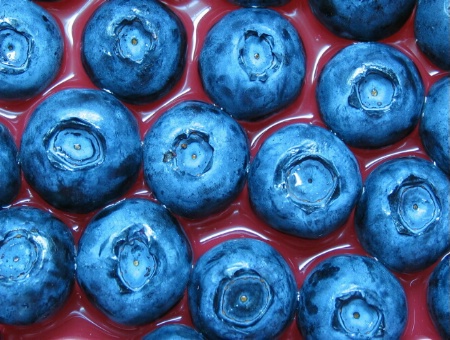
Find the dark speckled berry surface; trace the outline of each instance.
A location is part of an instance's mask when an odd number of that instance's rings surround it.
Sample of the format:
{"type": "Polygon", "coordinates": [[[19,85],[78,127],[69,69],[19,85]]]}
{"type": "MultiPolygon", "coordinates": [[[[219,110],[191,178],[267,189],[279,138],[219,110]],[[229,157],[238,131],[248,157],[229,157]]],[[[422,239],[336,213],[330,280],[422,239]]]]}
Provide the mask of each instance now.
{"type": "Polygon", "coordinates": [[[309,4],[313,12],[320,22],[335,34],[343,38],[352,39],[363,41],[373,41],[385,38],[393,34],[400,29],[411,14],[415,4],[416,0],[401,0],[393,1],[389,0],[367,1],[339,0],[308,0],[309,4]]]}
{"type": "Polygon", "coordinates": [[[143,103],[153,101],[166,94],[178,81],[183,71],[186,49],[186,35],[184,27],[175,14],[163,4],[158,1],[128,0],[111,0],[100,6],[90,19],[85,28],[82,47],[82,55],[85,67],[93,82],[100,88],[111,92],[123,100],[136,103],[143,103]]]}
{"type": "Polygon", "coordinates": [[[355,225],[358,238],[364,248],[381,262],[393,270],[401,272],[411,272],[425,269],[440,258],[450,250],[449,204],[450,181],[444,173],[432,163],[426,160],[409,157],[389,161],[374,169],[365,182],[364,191],[356,207],[355,225]]]}
{"type": "Polygon", "coordinates": [[[92,219],[83,234],[78,247],[77,266],[77,280],[82,288],[100,310],[117,323],[128,325],[140,325],[151,322],[160,317],[180,300],[185,290],[192,266],[192,253],[190,245],[183,231],[176,220],[163,206],[145,199],[129,199],[104,208],[92,219]]]}
{"type": "Polygon", "coordinates": [[[266,222],[274,228],[283,232],[305,238],[317,239],[322,238],[343,225],[350,215],[362,189],[362,181],[358,165],[353,155],[346,145],[330,132],[320,127],[303,124],[292,124],[271,135],[265,142],[252,162],[249,174],[249,197],[253,208],[266,222]]]}
{"type": "Polygon", "coordinates": [[[195,265],[188,287],[188,300],[192,317],[196,327],[209,338],[235,339],[266,338],[273,338],[281,333],[294,316],[295,293],[295,282],[292,271],[284,259],[275,249],[265,242],[246,238],[242,238],[221,243],[203,255],[195,265]]]}
{"type": "Polygon", "coordinates": [[[427,96],[422,115],[420,125],[420,134],[422,142],[428,154],[445,173],[450,177],[450,136],[449,132],[450,126],[450,77],[444,77],[432,86],[427,96]]]}
{"type": "Polygon", "coordinates": [[[340,255],[326,259],[317,265],[308,276],[300,290],[297,323],[305,339],[347,339],[351,338],[360,339],[398,339],[402,334],[406,325],[408,308],[404,291],[399,281],[381,264],[372,258],[354,255],[340,255]]]}
{"type": "Polygon", "coordinates": [[[142,340],[158,340],[162,339],[183,340],[200,340],[204,339],[202,335],[194,329],[190,327],[184,325],[178,324],[168,324],[163,326],[144,336],[142,340]]]}
{"type": "Polygon", "coordinates": [[[10,132],[7,127],[0,123],[0,197],[0,205],[4,206],[12,202],[19,192],[21,184],[21,176],[20,167],[18,159],[18,152],[17,147],[10,132]]]}
{"type": "Polygon", "coordinates": [[[291,103],[298,96],[303,84],[305,73],[305,58],[303,46],[300,36],[288,20],[275,11],[268,9],[256,9],[248,8],[230,12],[211,28],[205,40],[199,59],[199,69],[204,89],[214,103],[238,120],[255,120],[276,112],[291,103]]]}
{"type": "Polygon", "coordinates": [[[192,218],[204,217],[223,210],[235,199],[242,190],[246,182],[250,155],[249,150],[249,142],[246,134],[239,124],[226,113],[211,104],[197,101],[190,101],[179,104],[163,114],[145,136],[143,148],[144,160],[144,175],[147,183],[159,201],[176,214],[182,216],[192,218]]]}
{"type": "Polygon", "coordinates": [[[1,11],[0,16],[0,99],[26,99],[37,95],[46,89],[55,78],[60,69],[63,55],[63,42],[62,33],[52,15],[39,5],[27,0],[20,0],[16,1],[2,0],[0,4],[1,11]]]}
{"type": "Polygon", "coordinates": [[[450,70],[450,4],[448,0],[419,0],[415,16],[414,26],[414,30],[418,45],[422,52],[434,63],[439,67],[448,71],[450,70]]]}
{"type": "Polygon", "coordinates": [[[53,216],[49,212],[30,207],[17,207],[0,211],[0,293],[2,300],[0,311],[0,323],[23,325],[31,324],[41,321],[56,313],[66,301],[73,287],[75,274],[75,249],[74,240],[69,228],[61,221],[53,216]]]}
{"type": "Polygon", "coordinates": [[[321,115],[327,126],[345,142],[352,146],[362,148],[379,148],[396,142],[403,138],[414,129],[419,120],[424,100],[424,89],[420,74],[412,60],[394,47],[385,44],[368,42],[353,44],[339,51],[328,63],[321,72],[316,91],[316,97],[321,115]]]}
{"type": "MultiPolygon", "coordinates": [[[[351,212],[346,223],[321,239],[305,239],[276,230],[255,213],[250,203],[248,185],[244,185],[237,197],[221,211],[208,216],[192,219],[175,215],[192,246],[193,265],[212,248],[230,239],[253,238],[267,243],[280,253],[292,269],[297,289],[302,286],[310,272],[322,261],[330,257],[345,253],[368,255],[358,240],[354,226],[354,211],[351,212]]],[[[238,120],[249,140],[250,164],[254,160],[265,141],[274,133],[289,125],[300,123],[327,128],[322,118],[315,97],[319,77],[326,64],[341,50],[358,41],[340,37],[327,29],[315,16],[307,0],[295,0],[267,8],[280,15],[290,23],[301,38],[305,57],[305,72],[301,90],[291,103],[269,115],[250,121],[238,120]]],[[[74,289],[57,313],[40,322],[25,326],[16,326],[0,323],[0,338],[4,340],[27,339],[121,339],[142,340],[143,335],[169,324],[183,325],[195,328],[191,315],[186,292],[176,304],[156,320],[140,325],[124,325],[113,321],[98,309],[76,281],[74,289]]],[[[199,101],[214,104],[202,84],[199,69],[199,58],[208,33],[225,15],[243,8],[230,0],[162,0],[161,2],[178,17],[186,32],[186,49],[184,66],[179,79],[164,96],[149,102],[135,104],[123,101],[138,123],[138,134],[142,143],[145,135],[165,112],[186,101],[199,101]]],[[[74,88],[99,89],[92,81],[83,62],[82,50],[84,29],[94,12],[108,0],[64,0],[48,1],[32,0],[36,4],[43,7],[52,15],[61,31],[64,42],[64,52],[59,71],[54,80],[39,95],[26,99],[0,99],[0,121],[11,133],[18,148],[29,119],[40,104],[58,92],[74,88]]],[[[408,307],[406,326],[400,340],[440,339],[440,335],[427,308],[427,288],[429,278],[438,261],[424,269],[411,273],[392,272],[405,290],[408,307]]],[[[396,142],[379,148],[364,149],[348,146],[358,164],[363,182],[374,169],[389,160],[408,156],[431,161],[419,136],[419,127],[417,123],[410,133],[396,142]]],[[[448,72],[435,65],[419,48],[414,31],[415,7],[403,27],[391,35],[378,41],[395,48],[412,60],[422,78],[424,93],[428,94],[432,84],[447,76],[448,72]]],[[[24,176],[17,196],[4,209],[25,206],[33,206],[52,213],[68,226],[78,248],[80,238],[91,220],[104,206],[82,214],[59,209],[49,204],[32,187],[24,176]]],[[[142,163],[136,179],[125,193],[113,200],[109,205],[125,199],[145,199],[160,203],[145,181],[142,163]]],[[[278,336],[279,340],[300,340],[304,338],[296,325],[297,313],[278,336]]],[[[369,20],[360,25],[360,31],[366,31],[369,20]]],[[[234,93],[228,97],[237,102],[239,96],[234,93]]],[[[247,39],[254,40],[255,35],[249,34],[247,39]]],[[[24,3],[14,0],[11,4],[24,3]]],[[[104,41],[97,37],[98,44],[104,41]]]]}
{"type": "Polygon", "coordinates": [[[450,302],[448,298],[450,295],[450,256],[446,255],[438,264],[433,271],[428,283],[427,298],[428,296],[428,307],[434,322],[443,338],[446,339],[450,338],[450,323],[448,322],[450,318],[450,302]]]}
{"type": "Polygon", "coordinates": [[[23,172],[29,184],[48,202],[59,209],[81,213],[89,212],[103,206],[122,195],[136,180],[138,171],[141,165],[142,153],[137,122],[129,110],[113,96],[100,90],[84,89],[68,89],[52,96],[38,106],[30,118],[21,140],[20,156],[23,172]]]}

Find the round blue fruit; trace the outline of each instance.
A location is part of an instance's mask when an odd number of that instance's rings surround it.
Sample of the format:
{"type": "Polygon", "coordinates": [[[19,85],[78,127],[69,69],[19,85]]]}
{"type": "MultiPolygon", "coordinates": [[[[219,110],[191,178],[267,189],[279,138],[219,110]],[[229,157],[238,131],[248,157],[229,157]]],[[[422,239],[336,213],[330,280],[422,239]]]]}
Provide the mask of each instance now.
{"type": "Polygon", "coordinates": [[[305,124],[293,124],[280,129],[270,136],[262,145],[250,166],[248,182],[249,197],[253,208],[260,217],[272,227],[286,233],[301,237],[314,239],[323,237],[343,225],[348,218],[360,194],[362,187],[362,180],[357,161],[354,156],[344,143],[329,131],[317,126],[305,124]]]}
{"type": "Polygon", "coordinates": [[[450,182],[444,173],[432,163],[423,159],[412,157],[406,157],[388,161],[382,164],[370,173],[365,182],[363,193],[357,205],[355,216],[355,225],[358,238],[365,250],[391,269],[400,272],[410,272],[422,270],[429,266],[443,256],[450,248],[449,205],[450,182]]]}
{"type": "Polygon", "coordinates": [[[18,150],[11,134],[7,127],[0,123],[0,206],[5,206],[12,202],[19,192],[21,184],[21,172],[18,157],[18,150]]]}
{"type": "Polygon", "coordinates": [[[41,321],[57,312],[67,299],[73,286],[75,274],[75,246],[71,231],[66,225],[46,211],[30,207],[15,207],[0,211],[0,294],[1,298],[0,315],[0,323],[18,325],[27,325],[41,321]]]}
{"type": "Polygon", "coordinates": [[[392,1],[388,0],[366,1],[342,0],[309,0],[309,4],[313,13],[320,22],[330,31],[340,37],[362,41],[376,41],[390,36],[399,30],[405,23],[411,14],[416,3],[416,0],[402,0],[392,1]]]}
{"type": "Polygon", "coordinates": [[[87,89],[68,89],[59,92],[45,99],[33,112],[22,135],[20,158],[23,172],[28,183],[39,195],[56,208],[77,213],[85,213],[103,206],[122,195],[135,182],[142,160],[142,150],[137,122],[132,113],[113,96],[103,91],[87,89]]]}
{"type": "Polygon", "coordinates": [[[12,1],[8,0],[0,0],[1,13],[0,18],[0,99],[10,100],[15,99],[26,99],[34,96],[45,90],[54,79],[59,71],[61,64],[63,52],[63,41],[60,29],[54,18],[43,8],[31,1],[25,0],[12,1]]]}
{"type": "Polygon", "coordinates": [[[190,327],[180,324],[169,324],[160,327],[153,331],[145,335],[142,340],[159,340],[163,339],[178,340],[202,340],[205,338],[194,329],[190,327]]]}
{"type": "Polygon", "coordinates": [[[316,96],[321,116],[328,127],[349,145],[361,148],[379,148],[398,141],[410,133],[419,121],[424,99],[424,89],[421,77],[414,63],[403,53],[391,46],[379,43],[357,43],[346,47],[337,53],[325,66],[320,75],[316,92],[316,96]]]}
{"type": "Polygon", "coordinates": [[[93,304],[112,320],[120,324],[133,325],[140,325],[151,322],[160,317],[175,305],[182,297],[186,288],[192,265],[192,257],[190,244],[179,224],[164,207],[152,201],[141,199],[127,199],[102,209],[89,223],[80,239],[77,260],[77,280],[83,290],[93,304]]]}
{"type": "Polygon", "coordinates": [[[143,150],[144,154],[144,174],[146,182],[151,189],[157,199],[175,214],[191,218],[204,217],[222,210],[228,206],[237,196],[241,191],[246,181],[249,158],[249,143],[246,134],[239,124],[227,114],[213,105],[197,101],[188,101],[177,105],[164,113],[154,124],[145,137],[143,150]]]}
{"type": "Polygon", "coordinates": [[[407,318],[407,303],[404,291],[398,280],[381,264],[372,258],[356,255],[338,255],[324,260],[315,267],[308,276],[300,289],[297,322],[298,327],[305,339],[370,339],[374,338],[387,339],[399,339],[405,329],[407,318]]]}
{"type": "Polygon", "coordinates": [[[428,282],[427,299],[428,307],[429,311],[435,325],[443,339],[450,339],[450,302],[449,298],[450,294],[450,255],[446,255],[438,264],[433,271],[428,282]]]}
{"type": "Polygon", "coordinates": [[[185,63],[186,45],[186,35],[184,27],[178,17],[165,5],[161,1],[127,0],[112,0],[104,3],[95,11],[86,25],[82,39],[82,59],[86,70],[95,85],[112,93],[124,101],[140,104],[153,101],[163,96],[172,89],[181,77],[185,63]]]}
{"type": "Polygon", "coordinates": [[[423,53],[437,66],[445,70],[450,70],[450,5],[448,0],[419,0],[417,6],[414,22],[414,28],[417,44],[423,53]]]}
{"type": "Polygon", "coordinates": [[[432,160],[436,162],[437,166],[450,177],[450,136],[449,132],[450,120],[450,77],[447,76],[434,83],[430,89],[425,103],[419,128],[421,139],[426,151],[432,160]]]}
{"type": "Polygon", "coordinates": [[[236,339],[244,339],[264,337],[270,339],[275,337],[282,332],[293,319],[295,309],[296,291],[295,279],[290,268],[282,256],[271,245],[259,240],[242,238],[225,241],[214,247],[201,256],[194,268],[188,287],[188,299],[189,307],[194,324],[207,338],[236,339]]]}
{"type": "Polygon", "coordinates": [[[302,42],[296,30],[288,20],[274,10],[251,8],[245,8],[230,12],[223,17],[209,31],[204,42],[199,58],[199,69],[203,88],[215,104],[221,107],[228,113],[238,120],[255,120],[276,112],[291,103],[299,94],[302,87],[305,74],[305,55],[302,42]]]}

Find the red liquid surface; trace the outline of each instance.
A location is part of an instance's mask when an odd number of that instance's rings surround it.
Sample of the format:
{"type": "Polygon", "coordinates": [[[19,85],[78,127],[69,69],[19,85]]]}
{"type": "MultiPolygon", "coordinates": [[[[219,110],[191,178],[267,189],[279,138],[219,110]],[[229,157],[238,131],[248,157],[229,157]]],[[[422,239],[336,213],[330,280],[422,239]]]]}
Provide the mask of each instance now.
{"type": "MultiPolygon", "coordinates": [[[[246,186],[237,199],[223,212],[203,219],[193,220],[178,218],[192,245],[195,261],[210,248],[228,239],[243,237],[250,237],[260,239],[274,246],[285,258],[293,270],[299,289],[311,269],[325,258],[342,253],[366,254],[359,244],[354,231],[353,213],[346,224],[324,239],[316,240],[307,240],[284,234],[271,228],[255,215],[249,204],[246,186]]],[[[264,140],[282,126],[299,122],[325,126],[320,117],[315,99],[316,83],[321,70],[328,60],[342,48],[355,42],[337,37],[325,29],[313,15],[306,0],[293,0],[285,6],[274,8],[288,19],[297,29],[303,41],[307,59],[305,80],[300,96],[290,105],[273,116],[256,122],[241,122],[251,142],[251,154],[253,158],[264,140]]],[[[0,324],[0,339],[139,339],[151,330],[168,323],[179,323],[192,326],[186,296],[164,316],[150,324],[138,327],[126,327],[112,322],[91,304],[79,287],[75,285],[73,292],[64,307],[49,319],[31,326],[10,326],[0,324]]],[[[56,19],[64,35],[65,49],[62,68],[57,78],[45,92],[29,100],[23,101],[0,101],[0,121],[10,129],[19,147],[22,133],[30,115],[39,103],[50,95],[65,88],[95,88],[82,66],[80,54],[83,28],[91,15],[105,0],[62,0],[54,2],[36,2],[48,10],[56,19]]],[[[179,16],[185,27],[188,35],[187,63],[182,78],[170,92],[160,100],[144,105],[127,105],[138,120],[142,137],[158,117],[169,108],[185,100],[199,100],[211,102],[202,88],[198,72],[197,60],[205,37],[211,26],[227,13],[238,8],[225,0],[164,0],[166,4],[179,16]]],[[[415,274],[403,274],[395,273],[404,287],[408,302],[408,322],[402,339],[440,339],[430,317],[426,305],[426,291],[428,278],[435,265],[415,274]]],[[[375,150],[352,149],[359,163],[363,179],[379,164],[389,159],[411,155],[428,159],[420,140],[417,127],[408,137],[391,146],[375,150]]],[[[382,41],[399,49],[414,61],[422,77],[426,90],[437,80],[448,73],[438,69],[420,52],[416,44],[413,29],[414,12],[401,30],[392,36],[382,41]]],[[[11,206],[35,206],[52,212],[72,229],[76,243],[95,212],[83,215],[65,213],[47,205],[24,181],[19,195],[11,206]]],[[[155,198],[143,181],[142,170],[139,179],[124,197],[155,198]]],[[[281,334],[280,339],[303,339],[293,319],[290,326],[281,334]]]]}

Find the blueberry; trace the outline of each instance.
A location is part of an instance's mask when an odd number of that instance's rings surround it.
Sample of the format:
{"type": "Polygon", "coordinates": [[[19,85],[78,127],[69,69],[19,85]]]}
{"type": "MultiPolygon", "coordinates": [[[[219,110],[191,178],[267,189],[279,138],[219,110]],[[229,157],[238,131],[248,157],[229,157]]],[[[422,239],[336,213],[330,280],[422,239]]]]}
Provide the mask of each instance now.
{"type": "Polygon", "coordinates": [[[169,324],[161,327],[157,329],[152,332],[145,335],[142,340],[159,340],[163,339],[174,340],[200,340],[204,339],[202,335],[192,328],[184,325],[178,324],[169,324]]]}
{"type": "Polygon", "coordinates": [[[45,99],[33,112],[22,136],[20,155],[23,172],[28,183],[49,203],[55,207],[72,212],[83,213],[91,211],[104,205],[122,195],[136,179],[142,158],[142,153],[137,122],[132,113],[112,95],[102,91],[86,89],[68,89],[59,92],[45,99]]]}
{"type": "Polygon", "coordinates": [[[244,8],[228,13],[210,29],[206,37],[199,58],[199,70],[203,86],[212,101],[238,120],[253,120],[272,114],[288,105],[299,95],[305,74],[305,55],[302,42],[296,30],[287,19],[273,10],[267,9],[244,8]]]}
{"type": "Polygon", "coordinates": [[[387,339],[399,339],[405,329],[407,318],[407,303],[404,291],[398,280],[382,265],[377,261],[368,257],[356,255],[336,255],[321,262],[311,271],[300,289],[297,324],[305,339],[370,339],[374,338],[387,339]]]}
{"type": "Polygon", "coordinates": [[[81,287],[95,306],[116,323],[130,325],[139,325],[151,322],[161,316],[176,304],[184,294],[192,265],[192,256],[189,242],[179,224],[165,208],[154,202],[143,199],[127,199],[103,208],[90,222],[80,238],[77,262],[77,279],[81,287]]]}
{"type": "Polygon", "coordinates": [[[433,84],[429,91],[424,107],[419,131],[421,139],[427,153],[446,174],[450,177],[450,151],[449,147],[450,143],[449,127],[450,123],[450,77],[447,76],[433,84]]]}
{"type": "Polygon", "coordinates": [[[363,41],[373,41],[382,39],[392,35],[400,29],[405,23],[411,14],[416,2],[415,0],[400,0],[394,1],[388,0],[366,1],[342,0],[309,0],[309,4],[313,13],[322,24],[329,30],[340,37],[363,41]]]}
{"type": "Polygon", "coordinates": [[[186,35],[184,27],[176,15],[165,5],[159,1],[129,0],[112,0],[101,4],[91,17],[86,25],[82,39],[82,57],[84,66],[93,82],[100,88],[112,93],[122,100],[138,104],[153,101],[165,95],[177,82],[180,78],[184,67],[186,50],[186,35]]]}
{"type": "Polygon", "coordinates": [[[191,218],[203,217],[222,210],[230,204],[241,191],[246,181],[249,158],[249,143],[246,134],[237,122],[224,112],[212,105],[197,101],[188,101],[177,105],[167,111],[158,119],[147,133],[144,142],[144,173],[145,179],[157,199],[175,214],[191,218]]]}
{"type": "Polygon", "coordinates": [[[449,298],[450,294],[450,255],[446,255],[438,264],[433,271],[430,277],[428,284],[427,296],[428,308],[432,319],[443,339],[450,339],[450,302],[449,298]]]}
{"type": "Polygon", "coordinates": [[[258,215],[272,227],[286,233],[306,238],[320,238],[330,233],[342,225],[348,218],[360,194],[362,187],[362,180],[358,165],[354,156],[341,140],[330,132],[320,127],[306,124],[293,124],[280,129],[270,136],[262,145],[252,163],[250,169],[248,183],[249,196],[252,206],[258,215]]]}
{"type": "Polygon", "coordinates": [[[12,1],[8,0],[0,0],[1,13],[0,18],[0,99],[24,99],[32,97],[42,92],[53,81],[60,69],[63,52],[63,41],[61,32],[54,18],[43,8],[31,1],[25,0],[12,1]]]}
{"type": "Polygon", "coordinates": [[[408,57],[398,50],[388,45],[379,43],[357,43],[346,47],[337,53],[326,65],[322,71],[317,85],[316,96],[321,115],[327,126],[349,145],[362,148],[373,148],[382,147],[398,141],[410,133],[418,122],[424,100],[424,89],[421,77],[415,65],[408,57]]]}
{"type": "Polygon", "coordinates": [[[228,240],[214,247],[201,256],[195,265],[188,287],[188,299],[189,307],[194,324],[207,338],[247,339],[264,337],[270,339],[281,333],[286,326],[292,321],[295,309],[296,291],[295,279],[290,268],[282,256],[271,245],[259,240],[243,238],[228,240]]]}
{"type": "Polygon", "coordinates": [[[0,309],[0,323],[19,325],[31,324],[43,320],[51,315],[55,314],[68,298],[74,283],[75,265],[75,250],[74,241],[70,229],[62,222],[46,211],[30,207],[15,207],[0,211],[0,296],[2,297],[0,309]]]}
{"type": "Polygon", "coordinates": [[[231,2],[244,7],[262,7],[277,6],[281,6],[286,4],[291,0],[228,0],[231,2]]]}
{"type": "Polygon", "coordinates": [[[449,0],[419,0],[417,6],[414,22],[414,28],[417,44],[423,53],[437,66],[445,70],[450,70],[450,11],[450,4],[449,0]]]}
{"type": "Polygon", "coordinates": [[[16,145],[10,132],[4,125],[0,123],[0,206],[4,206],[12,202],[19,192],[21,184],[21,174],[18,159],[18,154],[16,145]]]}
{"type": "Polygon", "coordinates": [[[365,182],[363,193],[357,205],[355,217],[355,225],[358,238],[365,250],[391,269],[401,272],[411,272],[425,269],[440,258],[450,247],[449,210],[449,196],[450,186],[449,179],[432,163],[423,159],[412,157],[405,157],[388,161],[380,165],[370,173],[365,182]]]}

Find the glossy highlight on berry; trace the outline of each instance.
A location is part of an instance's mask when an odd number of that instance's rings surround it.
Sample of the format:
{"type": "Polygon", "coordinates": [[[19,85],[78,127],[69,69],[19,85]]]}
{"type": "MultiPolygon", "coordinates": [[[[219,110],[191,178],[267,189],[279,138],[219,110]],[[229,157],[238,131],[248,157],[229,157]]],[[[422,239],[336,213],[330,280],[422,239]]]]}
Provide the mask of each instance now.
{"type": "MultiPolygon", "coordinates": [[[[355,40],[338,37],[317,20],[307,1],[263,0],[163,0],[164,5],[178,17],[186,32],[186,47],[183,71],[173,87],[160,97],[149,101],[122,101],[136,119],[141,140],[164,113],[179,104],[191,100],[212,104],[220,111],[229,114],[210,98],[204,89],[199,72],[199,58],[209,30],[224,17],[240,7],[268,7],[288,20],[302,39],[305,55],[305,75],[301,91],[290,104],[270,114],[248,121],[241,119],[238,123],[247,137],[250,163],[255,159],[265,140],[284,127],[296,123],[325,127],[314,97],[321,71],[333,56],[347,46],[355,45],[355,40]]],[[[243,189],[218,212],[194,218],[175,215],[192,246],[192,265],[210,249],[228,239],[253,238],[268,243],[281,254],[292,269],[296,288],[300,288],[316,264],[334,255],[345,253],[367,254],[357,238],[353,211],[340,228],[320,239],[304,239],[272,229],[251,207],[248,188],[244,181],[243,189]]],[[[23,338],[60,339],[64,338],[139,339],[156,330],[154,339],[177,336],[192,339],[206,338],[194,324],[189,309],[189,299],[186,294],[172,307],[154,321],[137,325],[126,325],[115,322],[95,306],[80,285],[75,284],[71,293],[58,311],[41,321],[27,325],[13,325],[0,322],[0,337],[5,340],[23,338]]],[[[19,4],[21,16],[28,14],[27,5],[31,3],[45,8],[60,28],[64,42],[64,54],[56,77],[37,95],[23,99],[0,99],[0,121],[12,135],[12,141],[20,151],[22,135],[35,109],[51,95],[73,88],[97,88],[85,66],[82,53],[84,30],[91,17],[107,0],[59,0],[55,1],[5,0],[6,6],[19,4]]],[[[125,228],[117,233],[110,267],[111,281],[120,286],[124,295],[141,292],[146,285],[157,281],[161,264],[154,252],[146,251],[152,243],[146,235],[147,225],[129,220],[125,228]]],[[[76,246],[94,215],[105,207],[126,199],[146,199],[160,203],[157,192],[146,183],[142,166],[125,192],[91,212],[80,213],[60,209],[46,202],[21,174],[16,149],[10,158],[0,158],[0,179],[10,179],[1,166],[10,167],[23,179],[12,196],[2,206],[2,212],[18,206],[33,206],[52,213],[64,222],[74,237],[76,246]]],[[[291,176],[289,199],[308,203],[302,207],[310,211],[320,211],[321,203],[335,204],[341,188],[339,167],[329,165],[323,155],[315,158],[299,158],[300,166],[286,167],[291,176]],[[324,174],[324,182],[318,181],[320,172],[324,174]]],[[[408,273],[392,272],[399,279],[406,293],[408,321],[400,338],[410,339],[421,338],[438,339],[443,337],[427,309],[426,290],[429,276],[437,261],[425,269],[408,273]]],[[[117,30],[110,53],[137,70],[156,49],[161,36],[135,13],[115,21],[117,30]]],[[[353,291],[340,294],[339,305],[344,313],[330,313],[329,325],[344,338],[365,332],[380,333],[377,325],[388,325],[385,318],[376,318],[376,304],[369,299],[370,294],[359,294],[353,291]]],[[[199,151],[181,144],[176,151],[177,135],[183,141],[194,132],[203,134],[201,139],[210,143],[215,137],[209,131],[196,126],[176,132],[158,155],[158,161],[166,161],[166,168],[174,172],[181,160],[176,154],[186,151],[182,162],[193,166],[200,159],[200,170],[184,176],[193,180],[213,174],[226,174],[210,192],[219,191],[229,178],[234,178],[229,170],[214,171],[219,147],[213,145],[212,163],[201,157],[199,151]]],[[[387,68],[366,68],[367,78],[354,83],[353,104],[367,109],[365,115],[381,118],[394,104],[399,87],[387,68]],[[389,82],[394,87],[393,100],[389,105],[391,94],[389,82]],[[371,86],[383,82],[385,86],[371,86]]],[[[408,156],[430,160],[438,165],[438,159],[429,152],[416,125],[410,133],[397,142],[378,148],[364,149],[350,146],[364,181],[377,166],[391,159],[408,156]]],[[[393,34],[379,41],[400,50],[414,62],[423,80],[424,93],[430,93],[431,85],[448,75],[421,51],[414,35],[414,18],[411,14],[404,25],[393,34]]],[[[80,140],[76,134],[85,129],[79,125],[67,135],[67,144],[62,143],[64,134],[56,134],[56,160],[71,155],[70,163],[96,164],[101,158],[91,157],[93,148],[95,130],[110,140],[95,122],[85,128],[90,131],[80,140]]],[[[269,83],[286,65],[285,60],[277,63],[278,50],[274,49],[275,58],[264,49],[255,51],[244,49],[242,55],[248,65],[256,64],[254,84],[263,85],[269,83]],[[270,68],[272,60],[276,68],[270,68]]],[[[421,238],[435,223],[414,224],[414,216],[421,211],[432,211],[429,196],[422,210],[415,200],[409,201],[418,191],[410,190],[411,181],[405,181],[404,205],[388,204],[390,211],[411,216],[403,218],[411,237],[421,238]]],[[[231,282],[224,280],[228,298],[222,301],[222,307],[234,301],[239,305],[239,312],[226,312],[230,322],[244,322],[245,306],[259,306],[263,311],[269,298],[253,300],[248,292],[237,294],[231,282]]],[[[282,31],[264,32],[253,25],[237,35],[241,39],[249,31],[247,42],[261,41],[263,47],[279,45],[270,41],[282,31]]],[[[305,338],[296,324],[296,314],[276,338],[280,340],[305,338]]],[[[27,270],[35,258],[31,256],[5,255],[9,262],[27,270]]],[[[259,276],[269,283],[268,274],[246,271],[233,277],[238,284],[247,276],[254,285],[259,276]]],[[[127,138],[115,136],[113,146],[107,145],[102,163],[86,170],[90,172],[109,161],[111,147],[118,148],[127,138]]],[[[239,49],[235,49],[233,69],[242,73],[242,79],[251,83],[249,74],[239,64],[239,49]]],[[[113,173],[102,185],[90,184],[81,191],[103,188],[117,175],[113,173]]],[[[444,119],[440,117],[429,135],[439,136],[444,119]]],[[[193,206],[203,194],[182,199],[187,206],[193,206]]],[[[226,92],[224,96],[237,100],[246,93],[226,92]]],[[[239,147],[225,153],[229,159],[236,163],[235,155],[239,147]]],[[[52,129],[46,128],[45,133],[35,138],[40,144],[52,129]]],[[[179,181],[185,193],[194,192],[191,186],[179,181]]],[[[96,35],[93,48],[100,46],[105,40],[96,35]]],[[[220,62],[227,54],[219,50],[214,62],[220,62]]],[[[336,270],[332,266],[317,277],[323,277],[336,270]]],[[[45,178],[59,169],[55,168],[39,175],[45,178]]],[[[131,79],[131,72],[122,76],[118,83],[131,79]]],[[[63,170],[67,173],[81,174],[85,170],[63,170]]],[[[34,246],[21,239],[24,250],[34,246]]],[[[8,191],[0,180],[0,195],[8,191]]],[[[157,291],[154,295],[167,299],[168,295],[157,291]]],[[[252,320],[259,319],[260,313],[250,313],[252,320]]],[[[19,32],[31,32],[8,23],[19,32]]],[[[72,189],[66,189],[63,196],[71,197],[72,189]]],[[[257,296],[268,297],[262,287],[257,296]]],[[[439,20],[437,11],[427,11],[439,20]]],[[[71,105],[68,99],[60,107],[71,105]]],[[[331,331],[321,337],[328,340],[331,331]]],[[[48,162],[49,148],[43,162],[48,162]]],[[[192,141],[203,142],[195,135],[192,141]]],[[[238,41],[227,44],[238,47],[238,41]]],[[[425,104],[435,100],[427,97],[425,104]]],[[[103,266],[109,265],[109,261],[102,261],[103,266]]],[[[157,285],[162,288],[168,280],[157,285]]],[[[368,25],[376,20],[365,20],[368,25]]],[[[433,35],[440,40],[437,30],[433,35]]],[[[15,65],[23,63],[20,57],[15,65]]],[[[430,185],[424,193],[431,192],[430,185]]]]}
{"type": "Polygon", "coordinates": [[[291,270],[288,264],[277,250],[263,241],[247,238],[230,240],[220,243],[202,255],[194,266],[193,272],[188,287],[188,295],[189,309],[195,325],[206,337],[240,339],[258,337],[261,333],[270,338],[276,337],[286,328],[294,314],[295,292],[295,281],[291,270]]]}
{"type": "Polygon", "coordinates": [[[449,180],[445,174],[429,160],[413,157],[404,157],[386,161],[372,171],[365,181],[363,193],[358,202],[355,214],[355,228],[358,239],[365,250],[389,268],[399,272],[413,272],[427,268],[445,254],[450,247],[449,208],[448,194],[450,186],[449,180]]]}
{"type": "Polygon", "coordinates": [[[0,4],[2,11],[0,18],[0,100],[25,100],[36,96],[44,91],[56,77],[61,67],[64,44],[62,34],[56,21],[48,11],[39,5],[31,1],[25,0],[14,1],[2,0],[0,4]]]}
{"type": "Polygon", "coordinates": [[[94,306],[100,310],[108,319],[123,325],[134,326],[147,324],[163,316],[183,297],[192,268],[192,252],[190,244],[182,228],[166,208],[150,200],[133,198],[123,200],[102,209],[90,220],[79,242],[77,261],[77,281],[94,306]]]}
{"type": "Polygon", "coordinates": [[[401,337],[405,329],[407,321],[407,309],[406,296],[401,284],[395,276],[380,263],[372,258],[364,256],[351,254],[340,254],[328,258],[318,263],[309,273],[299,291],[298,312],[296,322],[304,339],[320,339],[324,338],[343,339],[354,338],[358,339],[375,338],[391,339],[401,337]]]}
{"type": "Polygon", "coordinates": [[[302,88],[306,70],[304,48],[299,34],[287,19],[275,11],[263,8],[244,8],[229,12],[218,21],[209,31],[203,44],[198,62],[199,72],[204,90],[212,101],[236,119],[248,121],[258,120],[273,114],[292,103],[298,96],[302,88]]]}
{"type": "Polygon", "coordinates": [[[135,104],[143,104],[152,102],[164,96],[174,87],[181,77],[185,65],[187,44],[186,32],[182,23],[175,13],[167,6],[161,2],[153,0],[149,1],[137,0],[113,0],[101,4],[91,16],[84,29],[82,40],[82,58],[83,64],[89,76],[96,86],[113,94],[123,101],[135,104]]]}

